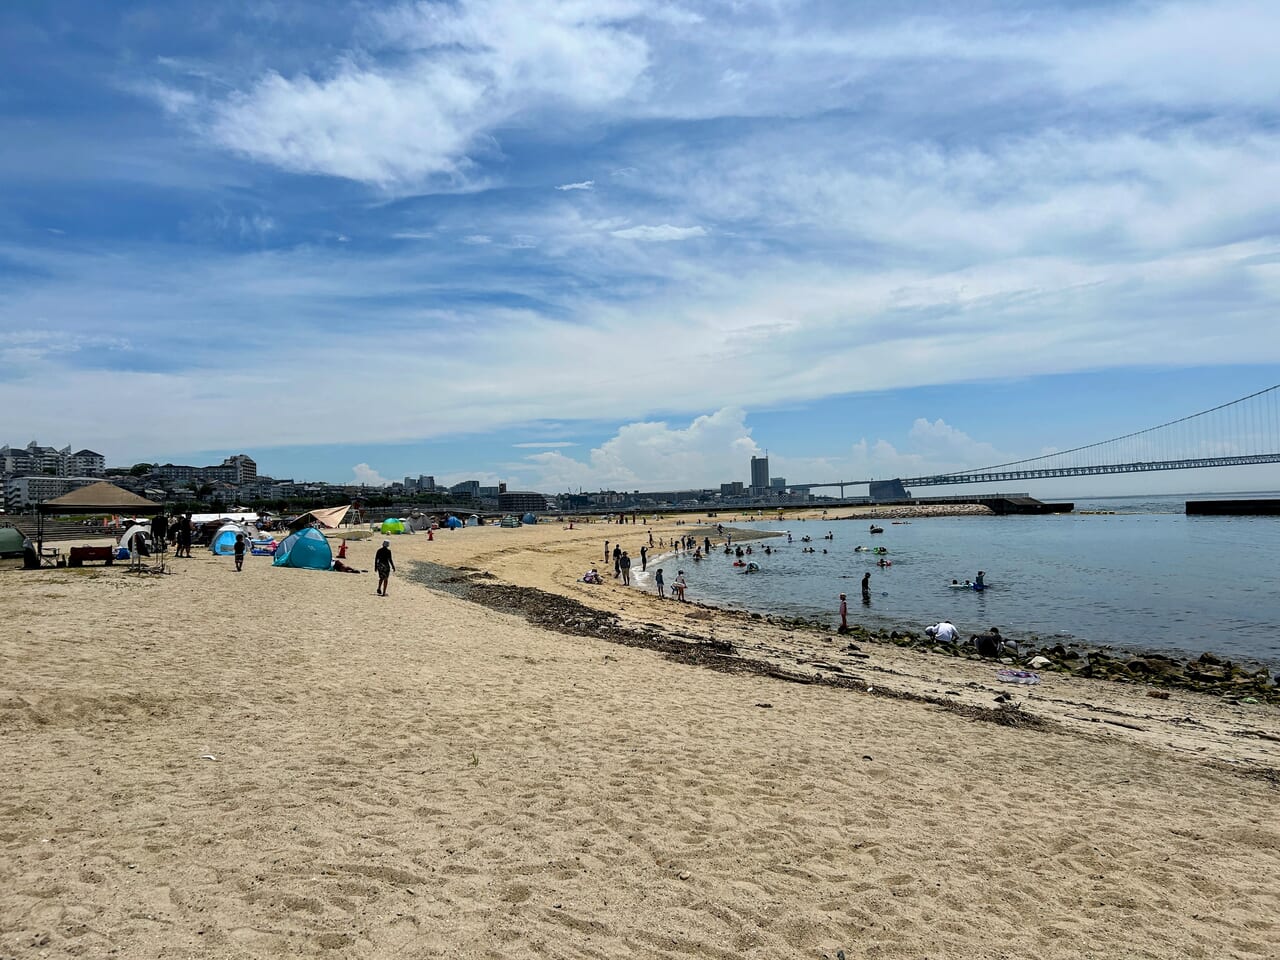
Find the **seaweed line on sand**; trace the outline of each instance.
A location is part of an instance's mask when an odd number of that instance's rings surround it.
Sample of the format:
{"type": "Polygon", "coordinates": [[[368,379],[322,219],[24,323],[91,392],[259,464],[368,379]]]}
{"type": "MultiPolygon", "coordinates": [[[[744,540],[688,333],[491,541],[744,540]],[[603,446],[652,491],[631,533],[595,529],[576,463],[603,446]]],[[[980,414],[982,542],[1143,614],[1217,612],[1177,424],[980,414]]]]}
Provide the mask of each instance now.
{"type": "Polygon", "coordinates": [[[676,662],[706,667],[723,673],[747,673],[790,682],[844,689],[888,698],[929,704],[973,720],[1026,729],[1048,729],[1053,723],[1010,704],[992,708],[969,705],[942,698],[870,686],[864,678],[793,672],[766,662],[741,656],[730,642],[717,640],[693,641],[679,639],[663,632],[625,626],[616,614],[600,611],[571,598],[532,587],[523,587],[502,582],[491,574],[465,567],[455,568],[424,561],[414,561],[406,579],[480,605],[523,616],[529,623],[562,634],[589,637],[623,645],[656,651],[676,662]]]}

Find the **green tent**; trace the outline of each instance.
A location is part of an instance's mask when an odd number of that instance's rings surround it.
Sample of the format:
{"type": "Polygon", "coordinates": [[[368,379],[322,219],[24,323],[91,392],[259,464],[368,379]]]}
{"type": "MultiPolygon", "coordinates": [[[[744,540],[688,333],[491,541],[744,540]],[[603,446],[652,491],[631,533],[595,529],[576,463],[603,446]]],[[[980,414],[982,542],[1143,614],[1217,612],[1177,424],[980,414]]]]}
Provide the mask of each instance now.
{"type": "Polygon", "coordinates": [[[22,553],[24,536],[18,529],[10,526],[0,527],[0,556],[22,553]]]}
{"type": "Polygon", "coordinates": [[[395,518],[388,518],[381,523],[380,532],[384,534],[403,534],[407,531],[402,520],[395,518]]]}

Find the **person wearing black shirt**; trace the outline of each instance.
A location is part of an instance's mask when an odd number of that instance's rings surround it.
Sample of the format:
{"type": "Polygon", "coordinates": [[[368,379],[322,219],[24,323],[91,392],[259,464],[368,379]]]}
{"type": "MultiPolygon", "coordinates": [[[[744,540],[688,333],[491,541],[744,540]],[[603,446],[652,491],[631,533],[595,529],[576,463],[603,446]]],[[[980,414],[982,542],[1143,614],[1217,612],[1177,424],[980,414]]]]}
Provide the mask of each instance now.
{"type": "Polygon", "coordinates": [[[375,570],[378,577],[378,585],[377,594],[386,597],[391,573],[395,569],[389,540],[384,540],[381,548],[376,552],[374,560],[375,570]]]}

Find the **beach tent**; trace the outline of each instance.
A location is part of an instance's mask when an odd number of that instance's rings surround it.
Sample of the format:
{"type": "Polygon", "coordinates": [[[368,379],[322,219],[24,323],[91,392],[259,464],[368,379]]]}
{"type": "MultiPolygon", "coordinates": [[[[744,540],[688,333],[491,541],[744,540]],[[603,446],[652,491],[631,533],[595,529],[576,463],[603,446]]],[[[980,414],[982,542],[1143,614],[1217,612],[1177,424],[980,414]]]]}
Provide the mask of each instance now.
{"type": "Polygon", "coordinates": [[[517,528],[521,525],[519,519],[513,515],[508,515],[501,518],[498,525],[502,528],[517,528]]]}
{"type": "Polygon", "coordinates": [[[255,512],[227,511],[222,513],[193,513],[191,518],[194,525],[219,521],[226,523],[239,523],[249,529],[260,519],[260,515],[255,512]]]}
{"type": "Polygon", "coordinates": [[[16,527],[0,527],[0,557],[9,554],[22,554],[24,536],[16,527]]]}
{"type": "Polygon", "coordinates": [[[161,509],[161,504],[150,501],[105,481],[87,485],[56,498],[45,501],[37,505],[37,549],[42,552],[44,517],[52,515],[83,514],[141,514],[149,517],[161,509]]]}
{"type": "Polygon", "coordinates": [[[454,529],[462,528],[463,524],[461,520],[455,516],[451,515],[447,518],[445,525],[449,528],[454,529]]]}
{"type": "Polygon", "coordinates": [[[150,521],[143,523],[135,523],[130,526],[122,536],[117,545],[118,550],[130,551],[134,536],[140,533],[145,537],[147,549],[149,550],[151,546],[151,536],[150,521]]]}
{"type": "Polygon", "coordinates": [[[407,531],[404,522],[397,518],[386,518],[380,525],[380,532],[384,534],[403,534],[407,531]]]}
{"type": "Polygon", "coordinates": [[[342,524],[351,508],[350,504],[345,506],[329,508],[317,508],[301,515],[289,522],[288,529],[293,531],[313,524],[323,528],[336,528],[342,524]]]}
{"type": "Polygon", "coordinates": [[[538,522],[535,513],[529,512],[522,517],[522,524],[535,524],[538,522]]]}
{"type": "Polygon", "coordinates": [[[273,565],[295,567],[308,569],[327,570],[332,567],[333,560],[330,545],[322,533],[314,528],[306,527],[285,538],[276,549],[273,565]]]}
{"type": "Polygon", "coordinates": [[[226,523],[219,528],[210,541],[210,548],[213,553],[223,556],[231,556],[234,552],[234,546],[237,535],[243,535],[247,541],[251,541],[252,537],[248,529],[236,523],[226,523]]]}
{"type": "Polygon", "coordinates": [[[466,526],[476,526],[480,525],[480,518],[476,515],[471,515],[466,522],[466,526]]]}

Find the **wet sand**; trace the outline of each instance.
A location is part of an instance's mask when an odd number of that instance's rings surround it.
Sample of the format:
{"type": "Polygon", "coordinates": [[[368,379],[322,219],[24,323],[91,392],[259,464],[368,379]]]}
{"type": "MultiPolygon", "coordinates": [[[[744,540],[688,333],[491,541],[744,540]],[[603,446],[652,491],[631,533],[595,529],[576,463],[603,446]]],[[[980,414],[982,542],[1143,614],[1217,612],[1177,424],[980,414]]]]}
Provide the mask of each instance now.
{"type": "MultiPolygon", "coordinates": [[[[1280,936],[1279,711],[1176,691],[1159,701],[1138,687],[1047,674],[1041,687],[1000,689],[990,666],[872,644],[848,652],[846,638],[656,598],[617,586],[577,582],[612,539],[636,554],[647,527],[545,525],[393,538],[399,572],[386,599],[374,595],[375,577],[277,569],[255,556],[237,576],[230,560],[199,552],[165,577],[133,577],[117,567],[0,574],[0,956],[721,957],[1086,957],[1274,957],[1280,936]],[[576,599],[622,629],[697,646],[706,638],[774,671],[721,669],[591,635],[593,625],[534,623],[516,602],[476,603],[407,579],[414,559],[490,573],[479,584],[576,599]],[[998,694],[1043,724],[992,723],[998,694]]],[[[350,544],[348,561],[369,569],[376,540],[350,544]]]]}

